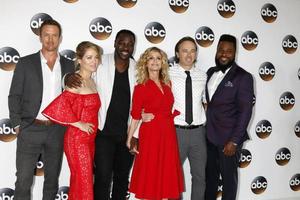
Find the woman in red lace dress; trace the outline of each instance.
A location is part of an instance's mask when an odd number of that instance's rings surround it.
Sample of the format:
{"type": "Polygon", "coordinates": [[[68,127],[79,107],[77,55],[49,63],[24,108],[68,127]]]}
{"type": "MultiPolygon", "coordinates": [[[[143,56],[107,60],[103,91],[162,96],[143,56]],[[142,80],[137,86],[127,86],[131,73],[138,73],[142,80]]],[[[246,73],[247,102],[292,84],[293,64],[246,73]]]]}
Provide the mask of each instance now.
{"type": "Polygon", "coordinates": [[[129,129],[127,144],[128,148],[132,148],[130,144],[134,133],[141,118],[142,109],[146,113],[153,113],[155,117],[149,122],[143,122],[140,127],[139,132],[139,149],[135,159],[130,185],[130,192],[134,193],[136,198],[143,199],[159,200],[164,199],[177,199],[183,191],[183,178],[175,129],[173,120],[176,113],[172,113],[174,98],[170,86],[170,82],[168,74],[168,64],[166,54],[161,50],[155,47],[146,50],[141,56],[137,64],[137,80],[138,84],[134,89],[131,115],[132,119],[129,129]]]}
{"type": "Polygon", "coordinates": [[[69,200],[93,200],[93,168],[94,146],[94,142],[98,126],[98,112],[101,104],[94,80],[91,77],[92,73],[96,71],[100,61],[101,50],[100,47],[90,42],[81,42],[76,49],[76,63],[79,70],[77,71],[82,79],[82,86],[75,89],[66,88],[64,92],[48,105],[42,113],[52,121],[68,126],[64,139],[64,149],[70,170],[71,175],[70,179],[69,200]]]}

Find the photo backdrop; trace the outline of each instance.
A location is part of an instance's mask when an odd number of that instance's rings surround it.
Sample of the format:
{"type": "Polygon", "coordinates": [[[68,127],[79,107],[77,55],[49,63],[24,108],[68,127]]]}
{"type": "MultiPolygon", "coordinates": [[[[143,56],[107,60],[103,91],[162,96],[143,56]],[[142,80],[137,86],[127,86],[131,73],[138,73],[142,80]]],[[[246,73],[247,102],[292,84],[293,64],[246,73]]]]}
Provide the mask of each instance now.
{"type": "MultiPolygon", "coordinates": [[[[106,54],[114,51],[113,44],[116,33],[121,29],[130,29],[136,34],[137,40],[134,56],[136,60],[145,49],[151,46],[156,46],[165,50],[170,59],[170,66],[173,66],[174,47],[177,41],[184,36],[190,36],[196,39],[199,51],[197,65],[206,71],[209,67],[214,66],[214,60],[217,42],[221,34],[228,33],[236,36],[238,40],[237,63],[252,74],[255,80],[255,87],[256,99],[252,119],[248,128],[251,139],[245,143],[240,160],[238,200],[250,200],[291,199],[295,200],[300,198],[300,113],[298,101],[300,97],[300,55],[299,51],[300,29],[299,23],[300,15],[300,0],[267,0],[150,0],[53,0],[49,1],[29,0],[24,1],[12,0],[1,0],[0,35],[0,106],[0,200],[12,200],[14,192],[16,136],[10,124],[7,98],[14,69],[19,57],[38,51],[41,46],[38,35],[38,29],[43,20],[50,18],[55,19],[61,23],[63,30],[63,40],[60,47],[60,53],[70,59],[74,59],[74,50],[78,43],[85,40],[91,41],[101,46],[106,54]]],[[[60,187],[56,200],[64,200],[68,199],[69,170],[65,158],[60,178],[60,187]]],[[[35,182],[33,189],[33,200],[38,200],[42,199],[43,167],[42,157],[37,162],[35,182]]],[[[184,199],[190,199],[190,187],[189,162],[184,165],[186,184],[186,191],[183,195],[184,199]]],[[[222,185],[219,185],[219,197],[222,191],[222,185]]]]}

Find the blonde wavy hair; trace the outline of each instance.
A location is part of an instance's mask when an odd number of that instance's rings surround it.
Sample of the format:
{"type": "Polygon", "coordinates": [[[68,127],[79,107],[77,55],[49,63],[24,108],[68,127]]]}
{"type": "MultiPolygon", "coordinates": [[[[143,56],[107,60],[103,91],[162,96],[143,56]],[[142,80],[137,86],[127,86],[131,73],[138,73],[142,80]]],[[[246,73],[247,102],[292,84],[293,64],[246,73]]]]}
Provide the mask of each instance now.
{"type": "Polygon", "coordinates": [[[137,68],[137,74],[136,76],[138,85],[139,84],[144,84],[149,78],[149,74],[147,66],[148,59],[149,61],[150,52],[158,52],[162,57],[162,64],[161,69],[159,75],[159,80],[163,82],[164,84],[169,85],[170,85],[170,80],[168,72],[169,67],[168,62],[167,54],[162,50],[156,47],[151,47],[147,49],[146,49],[144,53],[142,54],[141,55],[138,61],[136,66],[137,68]]]}

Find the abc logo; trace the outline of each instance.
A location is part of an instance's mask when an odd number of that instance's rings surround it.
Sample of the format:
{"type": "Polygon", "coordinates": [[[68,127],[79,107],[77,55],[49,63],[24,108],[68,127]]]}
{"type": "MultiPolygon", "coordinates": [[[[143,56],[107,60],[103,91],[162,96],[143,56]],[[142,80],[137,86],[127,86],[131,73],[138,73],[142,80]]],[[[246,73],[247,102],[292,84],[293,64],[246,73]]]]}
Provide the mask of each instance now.
{"type": "Polygon", "coordinates": [[[299,67],[298,74],[298,78],[300,81],[300,69],[299,67]]]}
{"type": "Polygon", "coordinates": [[[59,187],[58,194],[57,192],[55,200],[68,200],[68,197],[69,187],[65,186],[61,186],[63,187],[59,187]]]}
{"type": "Polygon", "coordinates": [[[252,31],[247,31],[244,33],[243,34],[241,38],[241,42],[243,46],[246,50],[253,50],[257,47],[258,43],[258,38],[256,34],[252,31]]]}
{"type": "Polygon", "coordinates": [[[62,0],[65,2],[70,3],[74,3],[78,1],[79,0],[62,0]]]}
{"type": "Polygon", "coordinates": [[[275,21],[277,17],[278,14],[277,10],[274,5],[268,3],[264,5],[261,10],[261,15],[265,22],[266,21],[267,23],[271,23],[275,21]]]}
{"type": "Polygon", "coordinates": [[[44,174],[44,165],[43,160],[42,156],[43,157],[41,153],[39,157],[39,158],[36,164],[35,173],[36,176],[43,176],[44,174]]]}
{"type": "Polygon", "coordinates": [[[195,39],[198,44],[203,47],[207,47],[211,45],[213,42],[215,38],[213,31],[208,27],[204,26],[203,26],[199,28],[198,28],[195,34],[195,39]]]}
{"type": "Polygon", "coordinates": [[[67,49],[62,51],[61,50],[60,55],[61,55],[66,58],[70,60],[75,61],[76,59],[76,55],[74,51],[67,49]]]}
{"type": "Polygon", "coordinates": [[[99,40],[104,40],[108,38],[111,35],[112,31],[112,26],[110,22],[107,19],[100,17],[93,19],[90,24],[89,27],[90,32],[93,37],[99,40]]]}
{"type": "Polygon", "coordinates": [[[189,5],[189,0],[169,0],[169,5],[172,10],[177,13],[181,13],[185,12],[188,9],[189,5]]]}
{"type": "Polygon", "coordinates": [[[256,133],[259,138],[264,139],[268,137],[271,133],[272,131],[272,127],[271,123],[267,120],[262,120],[258,122],[255,129],[256,133]]]}
{"type": "Polygon", "coordinates": [[[251,163],[252,157],[252,156],[249,150],[245,149],[242,149],[241,152],[239,162],[239,167],[241,168],[245,168],[251,163]]]}
{"type": "Polygon", "coordinates": [[[294,131],[297,137],[300,137],[300,121],[298,121],[295,126],[294,129],[294,131]]]}
{"type": "Polygon", "coordinates": [[[1,119],[0,122],[0,141],[7,142],[13,141],[17,136],[16,137],[16,133],[11,125],[11,123],[9,119],[1,119]]]}
{"type": "Polygon", "coordinates": [[[284,148],[279,149],[276,153],[275,158],[276,163],[281,166],[283,166],[287,164],[291,158],[291,154],[289,150],[290,149],[284,148]]]}
{"type": "Polygon", "coordinates": [[[14,198],[14,190],[9,188],[0,188],[0,200],[13,200],[14,198]]]}
{"type": "Polygon", "coordinates": [[[134,6],[137,2],[137,0],[117,0],[118,4],[123,7],[126,8],[130,8],[134,6]]]}
{"type": "Polygon", "coordinates": [[[165,39],[166,33],[165,29],[160,23],[156,22],[151,22],[145,27],[144,32],[146,39],[150,42],[155,44],[159,43],[165,39]]]}
{"type": "Polygon", "coordinates": [[[267,184],[268,184],[266,179],[262,176],[259,176],[257,177],[253,180],[251,184],[251,188],[252,192],[256,194],[260,194],[264,192],[266,190],[267,186],[267,184]]]}
{"type": "Polygon", "coordinates": [[[285,52],[289,54],[293,54],[297,49],[298,45],[297,41],[295,37],[291,35],[287,35],[286,38],[285,36],[282,42],[282,46],[285,52]]]}
{"type": "MultiPolygon", "coordinates": [[[[300,174],[295,174],[290,180],[289,185],[290,183],[290,188],[294,191],[299,191],[300,189],[300,174]]],[[[0,193],[1,195],[1,191],[0,193]]]]}
{"type": "Polygon", "coordinates": [[[294,104],[295,104],[295,100],[294,95],[290,92],[285,92],[280,96],[279,103],[280,105],[283,110],[287,111],[293,108],[294,104]]]}
{"type": "Polygon", "coordinates": [[[168,59],[168,61],[169,67],[173,67],[176,63],[175,58],[175,56],[171,57],[168,59]]]}
{"type": "Polygon", "coordinates": [[[236,8],[234,2],[231,0],[219,0],[219,1],[217,5],[217,9],[220,15],[225,18],[229,18],[233,16],[236,10],[236,8]]]}
{"type": "Polygon", "coordinates": [[[18,61],[20,57],[18,51],[11,47],[4,47],[0,49],[0,68],[6,71],[11,71],[15,69],[16,64],[18,61]]]}
{"type": "Polygon", "coordinates": [[[268,81],[272,80],[275,75],[275,69],[272,63],[268,62],[265,62],[261,64],[259,70],[259,74],[262,80],[267,81],[268,81]]]}
{"type": "Polygon", "coordinates": [[[31,30],[37,35],[41,34],[40,33],[39,29],[42,23],[46,20],[52,19],[53,18],[49,15],[45,13],[39,13],[35,15],[31,18],[30,24],[31,30]]]}

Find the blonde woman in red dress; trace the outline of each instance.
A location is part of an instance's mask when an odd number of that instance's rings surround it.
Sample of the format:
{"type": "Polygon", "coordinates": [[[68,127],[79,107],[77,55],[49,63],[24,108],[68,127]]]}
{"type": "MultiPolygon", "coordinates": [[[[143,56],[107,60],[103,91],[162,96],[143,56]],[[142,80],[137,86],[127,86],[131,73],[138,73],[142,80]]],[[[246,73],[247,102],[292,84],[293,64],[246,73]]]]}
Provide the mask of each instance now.
{"type": "Polygon", "coordinates": [[[168,74],[168,68],[167,55],[157,47],[153,47],[146,50],[141,56],[137,64],[137,84],[134,90],[131,114],[132,118],[128,134],[127,144],[128,148],[132,148],[130,144],[135,131],[141,118],[142,109],[146,113],[152,113],[156,116],[149,122],[142,122],[139,131],[139,148],[135,160],[130,183],[130,192],[134,193],[136,198],[141,199],[154,200],[177,199],[183,191],[183,178],[177,143],[177,139],[173,120],[176,113],[172,113],[172,109],[174,101],[173,95],[171,91],[170,82],[168,74]]]}
{"type": "Polygon", "coordinates": [[[69,200],[93,200],[93,172],[94,142],[98,125],[98,112],[101,104],[94,80],[91,77],[92,73],[96,71],[100,62],[101,51],[100,47],[88,41],[79,43],[76,49],[77,67],[80,69],[76,72],[81,76],[83,84],[78,88],[66,88],[64,92],[53,101],[49,105],[43,112],[44,115],[53,121],[67,126],[64,139],[64,149],[70,170],[71,177],[70,178],[69,200]]]}

